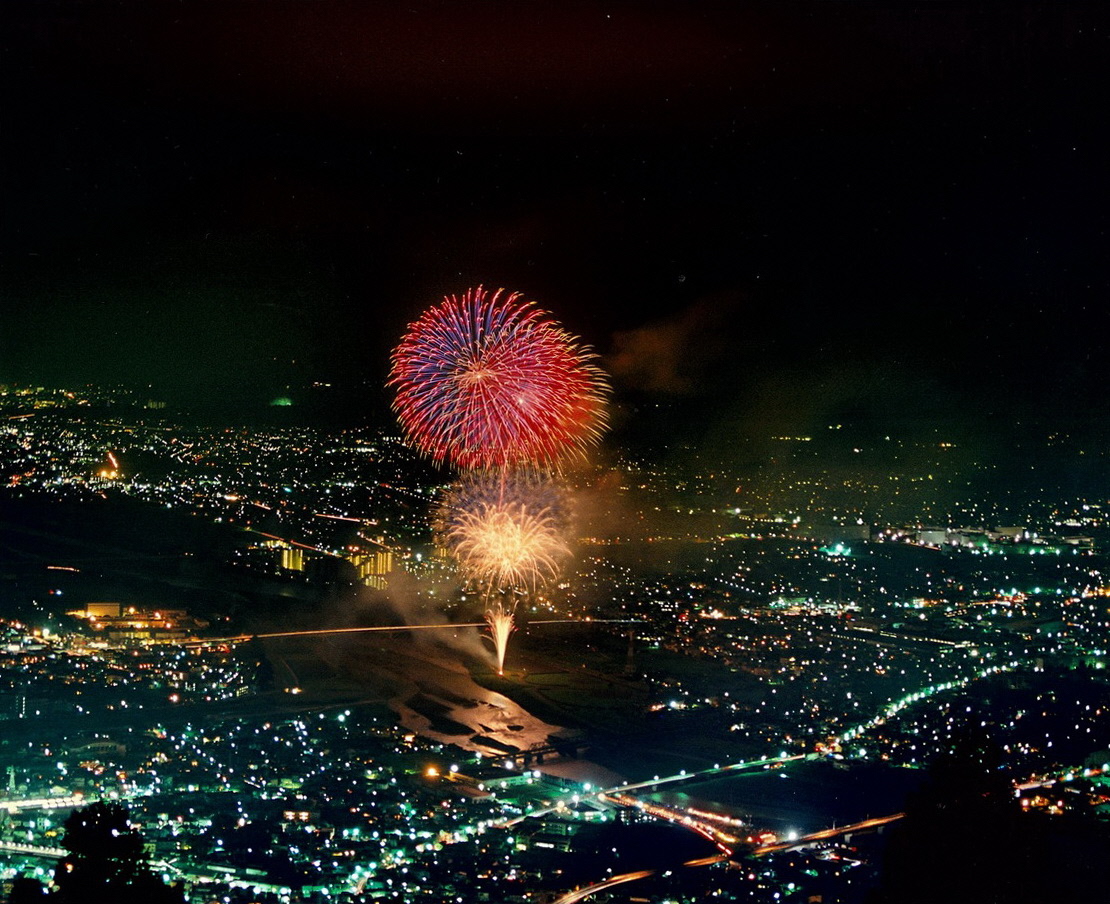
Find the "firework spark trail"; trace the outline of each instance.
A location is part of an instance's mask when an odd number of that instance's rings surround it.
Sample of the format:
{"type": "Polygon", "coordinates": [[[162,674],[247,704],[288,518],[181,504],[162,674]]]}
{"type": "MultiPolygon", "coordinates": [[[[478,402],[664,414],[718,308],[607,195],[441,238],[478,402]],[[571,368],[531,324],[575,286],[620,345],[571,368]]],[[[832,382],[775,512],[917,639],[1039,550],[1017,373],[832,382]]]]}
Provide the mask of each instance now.
{"type": "Polygon", "coordinates": [[[504,676],[504,661],[508,640],[515,626],[514,607],[505,607],[499,599],[488,607],[485,616],[494,645],[498,671],[498,675],[504,676]]]}
{"type": "Polygon", "coordinates": [[[494,644],[499,674],[503,674],[506,647],[514,625],[516,592],[533,592],[557,576],[560,560],[570,553],[546,509],[532,514],[521,504],[508,503],[499,505],[481,504],[476,512],[461,512],[457,515],[451,537],[461,569],[483,592],[487,603],[485,617],[494,644]],[[512,594],[510,602],[497,595],[506,591],[512,594]]]}
{"type": "Polygon", "coordinates": [[[397,389],[393,406],[410,441],[431,458],[465,468],[497,468],[524,464],[550,466],[582,451],[598,439],[606,421],[604,402],[608,389],[601,372],[592,362],[596,354],[577,345],[578,341],[518,293],[487,292],[480,286],[458,297],[450,295],[412,324],[393,354],[389,385],[397,389]]]}
{"type": "Polygon", "coordinates": [[[536,592],[557,578],[562,562],[571,554],[564,538],[569,529],[569,512],[565,493],[555,481],[529,473],[500,471],[472,473],[452,487],[440,505],[435,524],[441,543],[452,552],[466,581],[481,592],[486,604],[486,619],[497,654],[499,672],[503,669],[505,647],[513,628],[516,601],[523,595],[536,592]]]}

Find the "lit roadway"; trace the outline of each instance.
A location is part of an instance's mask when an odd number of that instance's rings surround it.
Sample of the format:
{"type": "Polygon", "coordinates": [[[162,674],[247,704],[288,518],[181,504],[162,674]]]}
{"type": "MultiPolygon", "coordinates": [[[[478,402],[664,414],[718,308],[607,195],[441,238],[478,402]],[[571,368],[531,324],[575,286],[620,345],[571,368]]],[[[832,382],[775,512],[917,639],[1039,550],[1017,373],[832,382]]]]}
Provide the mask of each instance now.
{"type": "Polygon", "coordinates": [[[796,849],[807,845],[836,837],[879,827],[895,821],[905,816],[904,812],[886,816],[867,819],[851,825],[826,829],[806,835],[790,841],[767,844],[757,848],[752,852],[754,856],[762,856],[767,854],[796,849]]]}
{"type": "Polygon", "coordinates": [[[704,820],[697,818],[687,811],[670,808],[657,803],[641,801],[634,797],[617,794],[606,794],[603,799],[621,806],[636,808],[657,818],[678,824],[695,832],[715,844],[726,855],[731,855],[741,839],[708,823],[704,820]]]}
{"type": "MultiPolygon", "coordinates": [[[[820,754],[811,753],[792,755],[767,759],[752,760],[723,766],[716,766],[703,770],[691,772],[681,772],[675,775],[616,786],[597,793],[598,799],[622,806],[640,806],[640,802],[630,797],[623,800],[615,799],[629,792],[660,785],[694,780],[726,773],[761,768],[772,768],[783,763],[805,759],[818,759],[820,754]]],[[[542,816],[558,810],[564,804],[560,803],[538,810],[533,810],[499,824],[503,828],[511,827],[529,818],[542,816]]]]}
{"type": "Polygon", "coordinates": [[[1070,782],[1078,778],[1090,778],[1109,773],[1110,771],[1105,763],[1101,768],[1090,767],[1079,769],[1066,769],[1053,774],[1041,777],[1034,777],[1027,782],[1014,786],[1018,792],[1041,788],[1047,788],[1059,782],[1070,782]]]}
{"type": "Polygon", "coordinates": [[[691,772],[682,772],[676,775],[627,784],[608,789],[605,793],[619,794],[665,784],[703,778],[733,772],[759,768],[770,768],[794,761],[820,758],[820,754],[810,753],[789,755],[772,758],[764,758],[721,766],[716,766],[703,770],[691,772]]]}
{"type": "MultiPolygon", "coordinates": [[[[696,832],[717,845],[722,853],[686,862],[684,866],[692,867],[703,866],[719,862],[731,856],[740,839],[685,812],[642,801],[626,793],[631,791],[727,773],[760,768],[769,768],[793,761],[816,758],[817,754],[797,754],[778,758],[753,760],[689,773],[685,772],[670,776],[618,786],[599,793],[599,799],[618,806],[635,807],[656,817],[670,821],[696,832]]],[[[642,879],[654,874],[657,870],[643,870],[618,875],[567,894],[557,900],[554,904],[572,904],[618,885],[642,879]]],[[[558,808],[553,807],[538,811],[534,811],[503,824],[507,827],[531,816],[541,815],[558,808]]],[[[838,833],[852,830],[846,828],[828,831],[838,833]]]]}
{"type": "Polygon", "coordinates": [[[13,814],[22,810],[54,809],[82,807],[97,800],[96,797],[87,798],[82,795],[69,795],[68,796],[9,800],[0,800],[0,809],[4,809],[13,814]]]}
{"type": "Polygon", "coordinates": [[[60,859],[66,856],[68,852],[65,849],[45,847],[15,842],[0,842],[0,851],[28,855],[48,859],[60,859]]]}
{"type": "Polygon", "coordinates": [[[112,792],[104,796],[94,795],[85,795],[80,792],[74,794],[54,797],[0,800],[0,811],[7,811],[11,816],[23,810],[47,810],[64,809],[71,810],[86,807],[97,802],[107,801],[112,803],[151,796],[152,792],[148,791],[112,792]]]}
{"type": "MultiPolygon", "coordinates": [[[[653,869],[631,872],[617,875],[587,887],[570,892],[557,900],[554,904],[572,904],[583,900],[595,894],[612,888],[618,885],[646,878],[659,872],[653,869]]],[[[689,861],[681,865],[688,867],[700,867],[720,862],[728,857],[722,854],[689,861]]]]}
{"type": "MultiPolygon", "coordinates": [[[[791,841],[764,845],[751,852],[755,857],[795,849],[837,837],[877,828],[903,818],[904,812],[866,820],[855,824],[818,831],[791,841]]],[[[578,890],[573,891],[558,899],[554,904],[573,904],[618,885],[642,879],[655,874],[658,870],[643,870],[618,875],[578,890]]],[[[646,810],[654,815],[677,821],[705,836],[705,829],[713,830],[702,823],[696,825],[687,817],[681,817],[681,811],[670,811],[652,806],[646,810]]],[[[723,861],[731,856],[732,850],[726,850],[718,843],[724,850],[721,854],[689,861],[682,865],[688,867],[705,866],[723,861]]]]}
{"type": "MultiPolygon", "coordinates": [[[[473,627],[487,627],[487,621],[477,622],[358,627],[329,629],[320,629],[252,634],[245,634],[220,638],[196,639],[188,641],[188,645],[202,644],[237,643],[244,642],[255,638],[262,639],[378,632],[395,632],[415,630],[437,630],[473,627]]],[[[524,626],[554,624],[635,624],[640,622],[636,620],[622,619],[550,619],[546,620],[529,620],[524,626]]]]}
{"type": "MultiPolygon", "coordinates": [[[[665,784],[679,783],[732,772],[763,768],[775,768],[792,761],[819,759],[823,755],[810,753],[759,759],[621,785],[598,793],[598,799],[620,806],[635,807],[654,816],[685,827],[714,842],[723,853],[719,856],[684,864],[690,866],[713,862],[732,856],[739,839],[689,812],[671,809],[656,803],[642,801],[628,793],[665,784]]],[[[913,703],[946,691],[965,686],[978,679],[1018,667],[1019,663],[1012,662],[1002,665],[989,667],[965,678],[931,686],[890,703],[876,716],[843,733],[840,738],[843,743],[855,739],[872,727],[879,725],[913,703]]],[[[751,852],[758,856],[799,847],[859,831],[873,829],[902,818],[903,812],[867,820],[847,826],[822,830],[790,841],[765,844],[751,852]]],[[[558,900],[555,904],[571,904],[618,884],[643,878],[655,871],[623,874],[569,894],[558,900]]],[[[509,826],[533,815],[542,815],[558,807],[532,812],[503,824],[509,826]]]]}
{"type": "Polygon", "coordinates": [[[619,875],[605,880],[599,883],[565,895],[557,900],[555,904],[570,904],[581,901],[594,894],[621,884],[648,877],[654,874],[655,870],[643,870],[619,875]]]}

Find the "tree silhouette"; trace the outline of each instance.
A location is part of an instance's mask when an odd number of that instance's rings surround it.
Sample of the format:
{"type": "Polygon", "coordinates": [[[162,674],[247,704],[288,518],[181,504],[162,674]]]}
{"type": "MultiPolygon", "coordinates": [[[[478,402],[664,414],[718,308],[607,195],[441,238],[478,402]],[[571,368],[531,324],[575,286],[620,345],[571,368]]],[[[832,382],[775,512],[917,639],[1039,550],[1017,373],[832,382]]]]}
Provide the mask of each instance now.
{"type": "Polygon", "coordinates": [[[21,875],[13,880],[11,891],[8,898],[8,904],[48,904],[46,888],[37,878],[21,875]]]}
{"type": "Polygon", "coordinates": [[[274,669],[266,653],[264,643],[255,635],[249,640],[239,645],[235,653],[235,657],[239,662],[247,677],[248,685],[254,690],[260,692],[272,690],[275,685],[274,669]]]}
{"type": "Polygon", "coordinates": [[[184,898],[180,890],[167,886],[149,869],[141,835],[131,826],[126,809],[118,805],[99,802],[72,813],[65,822],[62,843],[69,853],[57,863],[54,876],[56,891],[50,900],[67,904],[87,904],[94,901],[114,902],[118,904],[183,904],[184,898]]]}
{"type": "Polygon", "coordinates": [[[907,804],[905,818],[892,829],[884,856],[880,884],[870,901],[875,904],[1042,904],[1055,899],[1047,893],[1044,871],[1038,857],[1043,847],[1038,825],[1021,813],[1011,785],[1000,770],[1000,750],[976,724],[957,731],[948,750],[937,756],[930,767],[929,778],[907,804]]]}

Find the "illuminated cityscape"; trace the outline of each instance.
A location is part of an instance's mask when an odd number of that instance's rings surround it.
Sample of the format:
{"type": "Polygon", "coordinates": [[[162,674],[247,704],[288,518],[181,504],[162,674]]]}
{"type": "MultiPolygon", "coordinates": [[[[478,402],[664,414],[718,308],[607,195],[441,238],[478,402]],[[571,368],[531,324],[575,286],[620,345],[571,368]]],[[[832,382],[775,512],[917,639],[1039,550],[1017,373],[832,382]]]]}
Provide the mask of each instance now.
{"type": "MultiPolygon", "coordinates": [[[[997,742],[1018,805],[1033,817],[1099,810],[1110,796],[1100,783],[1110,752],[1106,668],[1110,619],[1103,505],[1090,496],[1049,501],[1036,489],[1004,512],[1015,525],[928,522],[869,523],[876,501],[862,493],[858,510],[842,507],[840,487],[805,478],[829,464],[800,457],[750,476],[743,507],[711,471],[653,468],[625,459],[578,472],[571,495],[592,501],[577,520],[576,558],[556,587],[530,597],[501,678],[479,628],[484,600],[461,587],[429,524],[444,480],[394,437],[367,430],[267,427],[245,431],[186,425],[126,394],[91,389],[53,390],[3,389],[5,616],[0,694],[4,741],[6,875],[50,876],[67,811],[98,800],[124,802],[151,850],[151,866],[195,901],[227,900],[556,900],[620,874],[632,894],[732,900],[789,900],[874,886],[880,861],[876,847],[931,761],[974,716],[997,742]],[[648,868],[637,850],[661,844],[681,855],[670,870],[648,868]],[[623,510],[659,515],[615,520],[598,503],[602,485],[623,510]],[[807,791],[802,801],[766,785],[766,775],[807,791]],[[404,624],[443,624],[424,642],[404,624]],[[530,717],[492,710],[506,696],[530,717]],[[786,497],[783,510],[757,510],[754,502],[786,497]],[[740,855],[747,873],[725,866],[740,855]]],[[[937,499],[928,487],[908,477],[893,512],[937,499]]],[[[960,482],[937,453],[932,481],[960,482]]]]}
{"type": "Polygon", "coordinates": [[[995,904],[1102,903],[1110,834],[1110,370],[1106,366],[1110,120],[1100,115],[1110,18],[1098,4],[683,4],[351,3],[76,3],[0,4],[0,639],[0,904],[995,904]]]}

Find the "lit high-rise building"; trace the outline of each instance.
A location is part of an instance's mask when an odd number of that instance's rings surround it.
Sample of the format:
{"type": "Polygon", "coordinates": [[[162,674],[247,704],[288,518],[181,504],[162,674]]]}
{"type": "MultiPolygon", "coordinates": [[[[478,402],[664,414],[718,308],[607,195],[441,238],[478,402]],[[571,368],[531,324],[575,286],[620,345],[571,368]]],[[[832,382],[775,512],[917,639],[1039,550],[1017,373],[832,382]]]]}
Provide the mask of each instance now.
{"type": "Polygon", "coordinates": [[[283,547],[281,550],[281,566],[283,569],[300,572],[305,570],[303,550],[297,547],[283,547]]]}
{"type": "Polygon", "coordinates": [[[355,567],[359,577],[366,585],[378,589],[385,589],[387,583],[386,578],[393,568],[393,552],[385,547],[375,551],[360,551],[352,554],[350,560],[355,567]]]}

